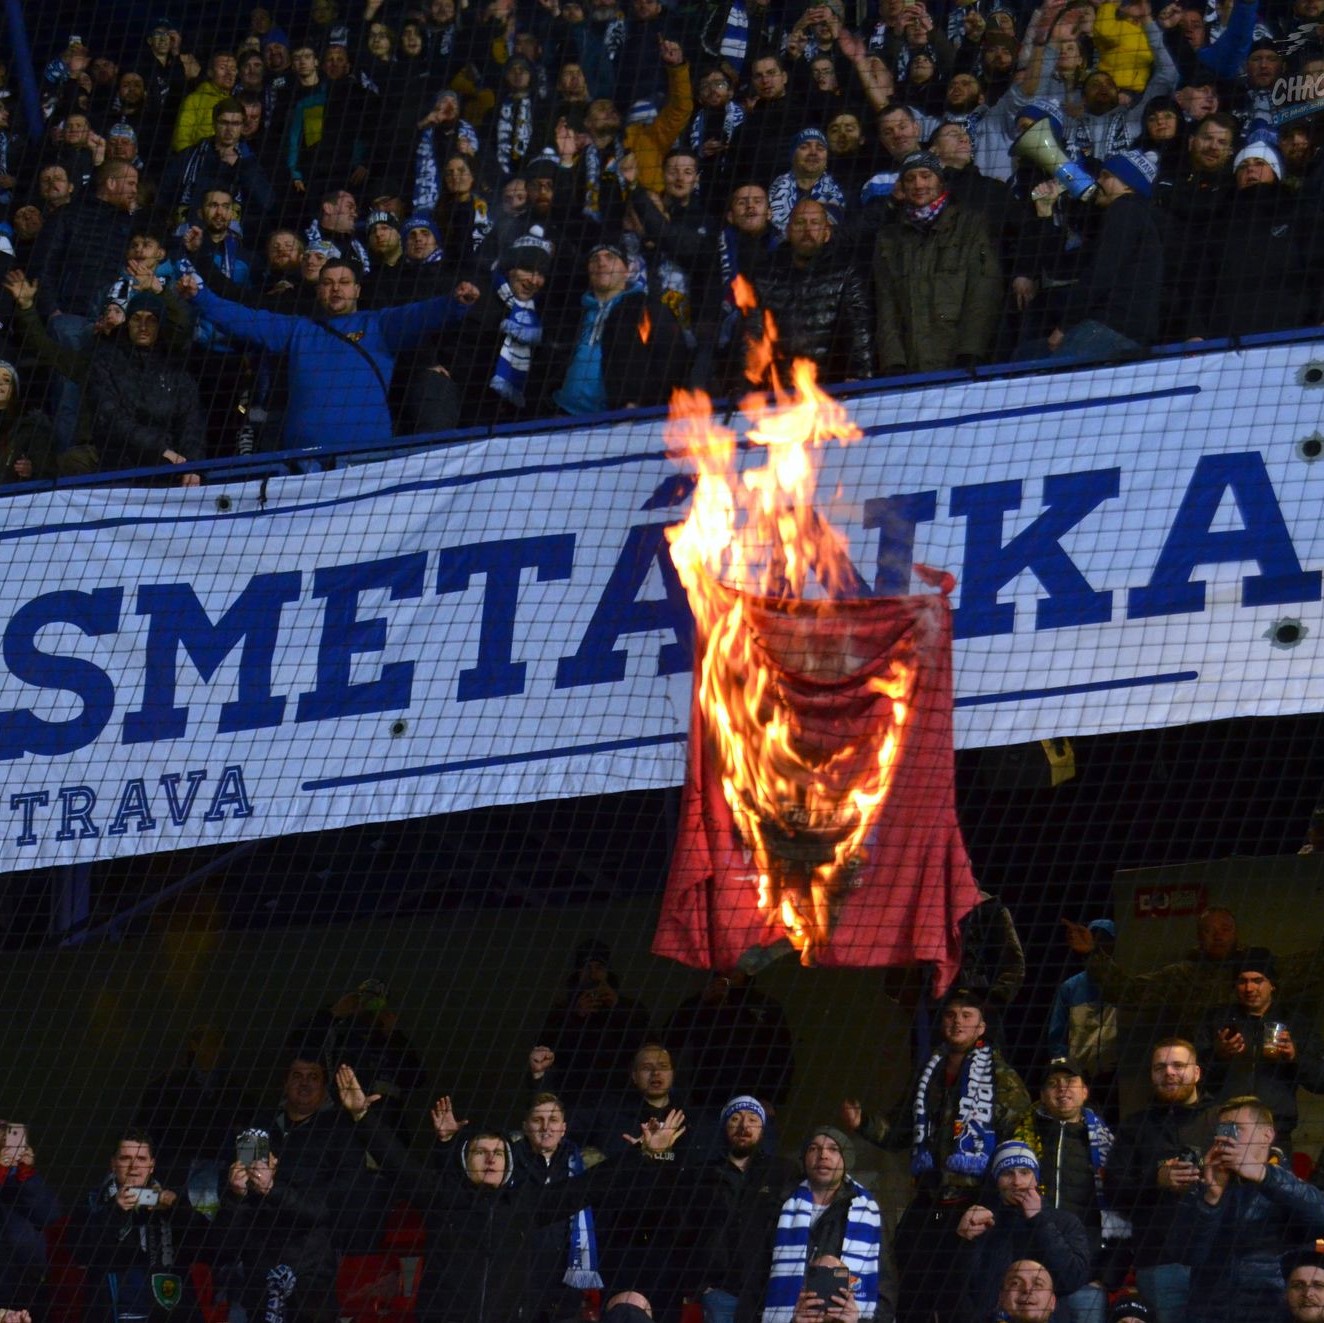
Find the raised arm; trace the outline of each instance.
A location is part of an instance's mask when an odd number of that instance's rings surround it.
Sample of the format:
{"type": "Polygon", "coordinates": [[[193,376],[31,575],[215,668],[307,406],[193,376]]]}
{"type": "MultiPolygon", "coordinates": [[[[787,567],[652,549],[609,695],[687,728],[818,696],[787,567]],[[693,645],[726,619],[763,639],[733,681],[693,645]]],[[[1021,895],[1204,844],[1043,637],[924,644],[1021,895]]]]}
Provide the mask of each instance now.
{"type": "Polygon", "coordinates": [[[277,352],[287,352],[294,332],[300,322],[300,318],[242,306],[221,298],[200,285],[195,278],[186,277],[179,282],[179,291],[184,298],[193,300],[199,314],[229,334],[277,352]]]}

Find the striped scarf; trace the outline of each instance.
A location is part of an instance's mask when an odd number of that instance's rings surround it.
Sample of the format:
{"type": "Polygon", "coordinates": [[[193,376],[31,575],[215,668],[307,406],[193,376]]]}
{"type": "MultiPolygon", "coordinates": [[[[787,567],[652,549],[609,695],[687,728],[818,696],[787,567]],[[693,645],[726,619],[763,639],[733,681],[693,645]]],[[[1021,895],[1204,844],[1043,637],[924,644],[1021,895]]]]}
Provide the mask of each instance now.
{"type": "MultiPolygon", "coordinates": [[[[745,110],[733,100],[724,108],[721,134],[721,141],[729,146],[735,131],[745,120],[745,110]]],[[[700,109],[691,120],[688,133],[689,146],[697,153],[704,143],[711,135],[708,130],[709,112],[700,109]]]]}
{"type": "Polygon", "coordinates": [[[733,0],[727,10],[724,27],[719,46],[719,53],[731,66],[738,75],[742,72],[748,49],[749,33],[749,18],[744,0],[733,0]]]}
{"type": "MultiPolygon", "coordinates": [[[[782,1206],[775,1235],[772,1263],[762,1323],[791,1323],[808,1264],[808,1250],[815,1206],[808,1181],[801,1183],[782,1206]]],[[[877,1312],[882,1234],[882,1219],[878,1204],[865,1189],[847,1175],[843,1189],[851,1195],[840,1258],[851,1274],[851,1287],[862,1318],[872,1318],[877,1312]]]]}
{"type": "Polygon", "coordinates": [[[508,177],[520,169],[528,156],[533,133],[533,102],[529,95],[509,97],[503,100],[499,108],[496,130],[496,146],[497,162],[503,177],[508,177]]]}
{"type": "MultiPolygon", "coordinates": [[[[506,316],[498,326],[504,337],[489,384],[490,389],[515,407],[523,407],[525,400],[524,391],[532,361],[532,351],[542,340],[542,327],[535,301],[518,299],[505,278],[498,273],[495,277],[495,294],[506,307],[506,316]]],[[[572,1176],[581,1173],[573,1171],[574,1159],[572,1155],[572,1176]]]]}
{"type": "Polygon", "coordinates": [[[792,211],[798,202],[809,199],[821,202],[837,220],[845,208],[845,196],[837,182],[828,174],[821,175],[807,192],[800,188],[793,172],[787,172],[775,178],[769,190],[769,206],[772,223],[784,236],[792,211]]]}
{"type": "MultiPolygon", "coordinates": [[[[598,1255],[593,1210],[586,1207],[569,1219],[569,1249],[568,1264],[562,1279],[565,1285],[577,1290],[600,1289],[605,1285],[598,1271],[598,1255]]],[[[571,1179],[584,1175],[584,1165],[581,1151],[577,1145],[566,1143],[569,1172],[571,1179]]]]}
{"type": "MultiPolygon", "coordinates": [[[[958,1084],[960,1094],[952,1137],[955,1144],[943,1163],[947,1171],[959,1174],[979,1176],[987,1169],[996,1140],[993,1128],[993,1110],[995,1095],[995,1080],[992,1049],[981,1042],[964,1057],[958,1084]]],[[[916,1094],[913,1113],[912,1175],[918,1176],[934,1170],[936,1165],[931,1130],[933,1121],[928,1112],[928,1092],[933,1077],[946,1061],[946,1050],[940,1050],[931,1057],[922,1072],[916,1094]]]]}

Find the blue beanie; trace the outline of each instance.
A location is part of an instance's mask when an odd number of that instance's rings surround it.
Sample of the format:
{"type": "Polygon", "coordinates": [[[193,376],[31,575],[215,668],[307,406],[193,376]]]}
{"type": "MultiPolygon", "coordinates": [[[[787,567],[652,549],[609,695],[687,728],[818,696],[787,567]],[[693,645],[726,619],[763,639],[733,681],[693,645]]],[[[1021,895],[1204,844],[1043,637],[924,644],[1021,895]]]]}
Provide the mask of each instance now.
{"type": "Polygon", "coordinates": [[[1061,144],[1065,140],[1065,125],[1061,104],[1052,98],[1038,98],[1028,102],[1016,115],[1017,120],[1026,119],[1036,122],[1042,119],[1049,119],[1055,137],[1061,144]]]}
{"type": "Polygon", "coordinates": [[[826,135],[816,127],[806,127],[797,133],[792,142],[792,154],[806,143],[812,141],[817,142],[825,147],[828,145],[826,135]]]}
{"type": "Polygon", "coordinates": [[[1037,1156],[1028,1144],[1017,1140],[1009,1140],[999,1145],[993,1155],[990,1169],[990,1173],[994,1179],[1009,1170],[1020,1168],[1031,1169],[1037,1177],[1040,1170],[1037,1156]]]}
{"type": "Polygon", "coordinates": [[[733,1098],[727,1102],[721,1110],[720,1121],[723,1127],[732,1115],[740,1111],[748,1111],[757,1115],[761,1123],[766,1126],[767,1118],[765,1109],[756,1097],[745,1095],[741,1095],[733,1098]]]}
{"type": "Polygon", "coordinates": [[[268,46],[275,44],[286,48],[290,48],[290,39],[283,29],[274,26],[260,38],[260,47],[264,55],[268,46]]]}
{"type": "Polygon", "coordinates": [[[1137,194],[1146,198],[1151,196],[1158,169],[1156,161],[1147,153],[1132,148],[1107,157],[1102,164],[1102,169],[1115,176],[1137,194]]]}
{"type": "Polygon", "coordinates": [[[424,215],[415,215],[408,218],[400,227],[402,236],[407,237],[409,233],[417,229],[425,229],[430,231],[439,244],[443,241],[439,228],[432,219],[424,215]]]}

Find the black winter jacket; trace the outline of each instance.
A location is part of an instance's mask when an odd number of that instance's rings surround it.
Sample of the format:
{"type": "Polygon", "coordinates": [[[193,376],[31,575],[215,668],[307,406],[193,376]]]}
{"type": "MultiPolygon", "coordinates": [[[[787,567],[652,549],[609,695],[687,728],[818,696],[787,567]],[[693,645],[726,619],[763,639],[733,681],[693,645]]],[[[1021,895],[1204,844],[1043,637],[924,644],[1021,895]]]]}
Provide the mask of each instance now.
{"type": "Polygon", "coordinates": [[[1242,1320],[1277,1318],[1283,1299],[1283,1279],[1278,1260],[1286,1248],[1308,1244],[1324,1233],[1324,1192],[1303,1182],[1281,1167],[1271,1165],[1258,1185],[1235,1178],[1215,1207],[1207,1204],[1200,1189],[1189,1193],[1180,1203],[1168,1237],[1166,1260],[1187,1263],[1193,1269],[1186,1316],[1201,1323],[1238,1323],[1242,1320]]]}
{"type": "Polygon", "coordinates": [[[1314,1093],[1324,1092],[1324,1045],[1309,1016],[1289,1012],[1275,1004],[1261,1017],[1252,1016],[1236,1004],[1210,1010],[1201,1021],[1195,1040],[1204,1082],[1212,1097],[1219,1100],[1247,1096],[1257,1097],[1273,1111],[1280,1146],[1288,1143],[1298,1120],[1297,1089],[1303,1087],[1314,1093]],[[1263,1025],[1266,1020],[1285,1023],[1291,1035],[1296,1054],[1291,1061],[1265,1059],[1262,1051],[1263,1025]],[[1234,1030],[1245,1040],[1246,1050],[1238,1057],[1224,1061],[1218,1059],[1214,1050],[1217,1034],[1226,1027],[1234,1030]]]}
{"type": "Polygon", "coordinates": [[[1324,222],[1312,208],[1299,205],[1288,191],[1274,182],[1235,191],[1225,214],[1225,223],[1205,256],[1202,284],[1196,296],[1189,334],[1210,338],[1296,328],[1319,320],[1319,279],[1324,263],[1324,222]]]}
{"type": "Polygon", "coordinates": [[[1040,1143],[1040,1166],[1046,1206],[1071,1212],[1077,1216],[1089,1235],[1092,1253],[1097,1256],[1101,1243],[1102,1218],[1094,1169],[1091,1162],[1089,1135],[1085,1121],[1069,1123],[1059,1121],[1036,1108],[1032,1120],[1040,1143]]]}
{"type": "Polygon", "coordinates": [[[31,274],[40,282],[36,303],[44,320],[57,309],[64,313],[95,318],[101,310],[95,304],[123,269],[128,242],[134,225],[133,216],[94,196],[87,195],[58,210],[42,230],[34,249],[31,274]]]}
{"type": "Polygon", "coordinates": [[[342,1111],[322,1110],[298,1125],[290,1125],[282,1112],[274,1124],[265,1119],[257,1124],[269,1131],[278,1166],[271,1191],[265,1197],[252,1191],[240,1199],[226,1188],[213,1227],[222,1262],[243,1264],[241,1297],[250,1314],[261,1313],[266,1293],[266,1272],[279,1263],[293,1267],[299,1286],[325,1289],[333,1283],[336,1270],[337,1224],[346,1210],[353,1210],[367,1186],[361,1152],[352,1140],[352,1126],[342,1111]]]}
{"type": "Polygon", "coordinates": [[[1102,222],[1087,242],[1079,282],[1072,292],[1063,320],[1065,329],[1087,320],[1096,321],[1144,346],[1153,342],[1158,334],[1164,267],[1163,243],[1151,204],[1135,194],[1126,194],[1116,199],[1104,211],[1102,222]]]}
{"type": "MultiPolygon", "coordinates": [[[[396,1193],[425,1211],[429,1249],[419,1290],[418,1317],[425,1323],[510,1323],[520,1317],[527,1290],[529,1249],[535,1230],[558,1222],[590,1204],[597,1206],[613,1193],[637,1180],[648,1183],[673,1164],[651,1161],[631,1155],[619,1162],[608,1160],[578,1179],[550,1185],[504,1183],[501,1187],[475,1186],[464,1173],[465,1138],[458,1136],[446,1145],[448,1164],[441,1174],[416,1164],[391,1131],[370,1112],[355,1127],[359,1139],[396,1185],[396,1193]]],[[[507,1145],[507,1173],[514,1163],[507,1145]]]]}
{"type": "Polygon", "coordinates": [[[1108,1166],[1107,1183],[1116,1210],[1132,1222],[1136,1267],[1149,1267],[1166,1262],[1164,1242],[1177,1209],[1178,1197],[1156,1184],[1159,1165],[1170,1159],[1193,1154],[1201,1157],[1208,1151],[1214,1136],[1215,1112],[1203,1101],[1193,1106],[1153,1103],[1122,1121],[1108,1166]]]}
{"type": "Polygon", "coordinates": [[[993,1316],[1003,1276],[1014,1261],[1031,1258],[1046,1267],[1052,1276],[1060,1312],[1053,1317],[1066,1318],[1065,1298],[1088,1282],[1093,1256],[1089,1238],[1079,1219],[1068,1211],[1044,1207],[1034,1218],[1026,1218],[1020,1209],[999,1202],[994,1210],[995,1226],[961,1247],[965,1281],[965,1301],[961,1317],[964,1323],[981,1323],[993,1316]]]}
{"type": "Polygon", "coordinates": [[[809,358],[818,365],[820,382],[836,383],[848,378],[867,379],[873,375],[873,342],[868,295],[858,273],[830,242],[807,267],[797,266],[790,246],[784,243],[772,255],[755,280],[760,307],[771,313],[776,323],[778,358],[788,364],[793,358],[809,358]]]}
{"type": "Polygon", "coordinates": [[[159,346],[146,351],[132,347],[121,332],[114,343],[92,356],[86,383],[87,399],[93,422],[93,434],[106,471],[164,464],[164,451],[172,450],[191,460],[204,455],[204,430],[197,385],[189,374],[177,366],[159,346]]]}

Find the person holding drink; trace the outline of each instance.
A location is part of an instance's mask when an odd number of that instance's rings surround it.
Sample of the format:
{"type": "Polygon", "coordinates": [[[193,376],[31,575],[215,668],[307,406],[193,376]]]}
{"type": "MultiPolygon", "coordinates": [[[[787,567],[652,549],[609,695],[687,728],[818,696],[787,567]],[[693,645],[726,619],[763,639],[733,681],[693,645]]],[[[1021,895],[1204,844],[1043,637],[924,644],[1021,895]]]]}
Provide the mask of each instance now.
{"type": "Polygon", "coordinates": [[[1272,953],[1263,947],[1248,947],[1238,963],[1231,990],[1235,1000],[1206,1013],[1197,1032],[1196,1043],[1205,1083],[1215,1100],[1250,1095],[1260,1098],[1274,1113],[1275,1145],[1289,1155],[1298,1116],[1297,1091],[1302,1088],[1315,1093],[1324,1092],[1324,1044],[1309,1018],[1279,1004],[1277,997],[1277,965],[1272,953]]]}

